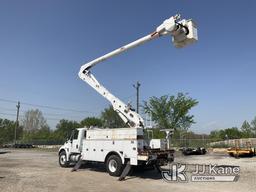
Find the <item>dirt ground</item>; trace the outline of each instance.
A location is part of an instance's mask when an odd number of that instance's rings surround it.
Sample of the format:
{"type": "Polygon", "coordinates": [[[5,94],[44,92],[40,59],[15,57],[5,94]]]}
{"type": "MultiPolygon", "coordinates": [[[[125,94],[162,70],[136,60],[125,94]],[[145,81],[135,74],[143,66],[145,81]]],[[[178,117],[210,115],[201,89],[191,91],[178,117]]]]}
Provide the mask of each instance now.
{"type": "MultiPolygon", "coordinates": [[[[6,150],[7,153],[0,153],[0,192],[43,192],[50,191],[63,192],[67,191],[82,192],[86,191],[95,192],[121,191],[125,192],[134,191],[144,191],[149,192],[153,191],[196,192],[202,191],[213,192],[229,192],[244,191],[251,192],[256,190],[256,157],[252,158],[244,158],[236,159],[223,154],[215,154],[211,153],[203,156],[187,156],[177,155],[175,162],[186,163],[193,167],[195,163],[204,164],[232,165],[240,166],[240,179],[236,182],[198,182],[176,183],[170,183],[163,181],[161,175],[154,170],[142,172],[140,171],[134,171],[126,180],[121,182],[107,174],[103,165],[88,165],[76,172],[70,172],[71,168],[59,168],[57,154],[58,153],[32,149],[21,149],[19,150],[6,150]]],[[[0,151],[5,152],[1,148],[0,151]]]]}

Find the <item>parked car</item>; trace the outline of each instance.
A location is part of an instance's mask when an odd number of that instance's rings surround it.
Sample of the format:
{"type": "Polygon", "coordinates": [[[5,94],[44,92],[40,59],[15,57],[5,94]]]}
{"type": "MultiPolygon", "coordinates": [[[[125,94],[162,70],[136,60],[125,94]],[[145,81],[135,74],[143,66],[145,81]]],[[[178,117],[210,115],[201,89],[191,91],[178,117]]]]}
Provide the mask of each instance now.
{"type": "Polygon", "coordinates": [[[184,148],[182,149],[182,153],[185,155],[203,155],[207,153],[205,152],[207,152],[205,148],[199,147],[197,148],[184,148]]]}

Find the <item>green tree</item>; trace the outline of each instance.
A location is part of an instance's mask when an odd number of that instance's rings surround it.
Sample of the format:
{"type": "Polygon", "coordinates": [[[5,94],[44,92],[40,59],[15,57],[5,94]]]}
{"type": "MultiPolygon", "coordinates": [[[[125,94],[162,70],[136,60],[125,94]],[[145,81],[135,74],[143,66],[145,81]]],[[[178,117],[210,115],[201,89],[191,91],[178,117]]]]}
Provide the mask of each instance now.
{"type": "Polygon", "coordinates": [[[231,127],[233,128],[230,128],[218,130],[211,131],[209,136],[210,138],[211,139],[215,141],[229,139],[238,139],[242,137],[243,136],[241,131],[236,127],[231,127]]]}
{"type": "Polygon", "coordinates": [[[56,126],[56,130],[54,132],[54,138],[61,140],[67,139],[67,137],[71,135],[72,130],[76,129],[77,128],[81,127],[81,126],[78,122],[74,121],[71,121],[63,119],[61,120],[60,120],[58,124],[56,126]]]}
{"type": "Polygon", "coordinates": [[[33,143],[42,141],[43,140],[47,140],[51,137],[52,131],[48,129],[38,129],[40,130],[32,131],[25,131],[23,134],[23,142],[33,143]]]}
{"type": "Polygon", "coordinates": [[[218,141],[224,139],[222,138],[221,137],[220,131],[216,130],[214,130],[210,132],[209,138],[213,141],[218,141]]]}
{"type": "Polygon", "coordinates": [[[165,133],[158,128],[153,128],[149,129],[150,128],[144,130],[144,136],[145,134],[146,138],[153,139],[161,139],[165,138],[165,133]]]}
{"type": "Polygon", "coordinates": [[[253,132],[255,138],[256,136],[256,115],[253,120],[251,122],[251,128],[253,132]]]}
{"type": "Polygon", "coordinates": [[[14,140],[14,131],[16,124],[14,121],[11,121],[7,119],[1,119],[0,117],[0,144],[4,143],[11,142],[14,140]]]}
{"type": "Polygon", "coordinates": [[[243,137],[248,138],[252,136],[252,130],[250,124],[246,121],[244,121],[241,127],[242,132],[243,136],[243,137]]]}
{"type": "Polygon", "coordinates": [[[114,111],[112,106],[109,107],[104,109],[105,110],[101,113],[101,117],[103,124],[103,126],[109,128],[118,128],[127,127],[127,126],[120,117],[117,113],[118,112],[114,111]]]}
{"type": "Polygon", "coordinates": [[[95,127],[102,127],[103,125],[102,119],[95,117],[88,117],[84,119],[83,119],[80,123],[82,127],[88,127],[88,128],[92,126],[95,127]]]}
{"type": "Polygon", "coordinates": [[[187,130],[194,122],[194,116],[189,114],[190,109],[197,105],[198,101],[187,96],[187,94],[179,93],[178,92],[177,96],[169,96],[165,95],[160,97],[160,98],[155,97],[151,97],[148,102],[144,102],[144,111],[147,113],[151,113],[152,117],[152,120],[154,120],[159,128],[164,128],[183,129],[187,130]]]}
{"type": "Polygon", "coordinates": [[[242,132],[236,127],[231,127],[233,128],[228,128],[224,130],[225,132],[225,138],[227,136],[228,139],[238,139],[242,137],[242,132]]]}

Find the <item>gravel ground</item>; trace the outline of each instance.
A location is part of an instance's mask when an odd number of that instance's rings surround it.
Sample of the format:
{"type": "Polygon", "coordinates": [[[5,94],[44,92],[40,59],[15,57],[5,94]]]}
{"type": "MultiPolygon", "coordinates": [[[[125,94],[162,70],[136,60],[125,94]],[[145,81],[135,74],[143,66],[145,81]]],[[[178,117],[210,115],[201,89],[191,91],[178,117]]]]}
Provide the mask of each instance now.
{"type": "Polygon", "coordinates": [[[228,192],[244,191],[251,192],[256,190],[256,157],[252,158],[244,158],[236,159],[223,154],[212,153],[202,156],[187,156],[177,155],[175,162],[184,163],[189,164],[189,170],[193,168],[195,164],[208,164],[229,165],[240,166],[240,179],[236,182],[198,182],[176,183],[168,183],[162,180],[162,177],[154,170],[142,172],[140,171],[134,171],[126,180],[121,182],[107,174],[103,165],[96,165],[94,164],[88,165],[76,172],[70,172],[71,168],[60,168],[58,165],[58,160],[57,153],[40,150],[31,149],[9,150],[2,154],[5,151],[0,149],[0,192],[44,192],[48,191],[67,192],[73,191],[77,192],[92,191],[98,192],[103,191],[121,191],[125,192],[134,191],[153,191],[198,192],[202,191],[213,192],[217,191],[228,192]]]}

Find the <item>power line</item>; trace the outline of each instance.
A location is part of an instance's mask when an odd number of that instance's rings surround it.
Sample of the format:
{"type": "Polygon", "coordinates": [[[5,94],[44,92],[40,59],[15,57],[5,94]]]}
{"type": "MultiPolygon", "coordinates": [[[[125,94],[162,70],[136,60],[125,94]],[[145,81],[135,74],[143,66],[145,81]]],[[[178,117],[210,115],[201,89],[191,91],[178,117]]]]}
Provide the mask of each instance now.
{"type": "Polygon", "coordinates": [[[133,98],[137,95],[136,94],[132,94],[128,96],[122,98],[122,100],[126,100],[132,98],[133,98]]]}
{"type": "Polygon", "coordinates": [[[16,105],[17,101],[16,101],[5,99],[0,98],[0,102],[1,101],[12,103],[15,103],[16,105]]]}
{"type": "MultiPolygon", "coordinates": [[[[41,112],[44,114],[42,115],[48,118],[50,117],[51,119],[52,115],[54,117],[66,117],[68,116],[70,118],[81,118],[83,114],[79,115],[72,115],[61,113],[49,113],[41,112]]],[[[0,114],[9,115],[13,116],[15,114],[6,113],[5,111],[9,111],[13,112],[16,111],[14,112],[18,111],[16,109],[6,108],[0,107],[0,110],[2,110],[5,112],[1,112],[0,114]]],[[[28,112],[25,110],[20,110],[20,112],[24,113],[28,112]]]]}
{"type": "Polygon", "coordinates": [[[44,105],[40,105],[36,104],[26,103],[22,102],[23,105],[33,106],[38,107],[51,109],[55,110],[66,111],[70,111],[80,113],[93,113],[89,111],[84,111],[80,110],[72,109],[57,107],[50,106],[44,105]]]}
{"type": "MultiPolygon", "coordinates": [[[[65,118],[50,118],[46,117],[45,119],[47,120],[51,120],[58,121],[63,119],[65,118]]],[[[4,113],[0,112],[1,115],[14,116],[16,116],[16,114],[4,113]]],[[[26,116],[23,115],[18,116],[23,118],[26,116]]]]}
{"type": "MultiPolygon", "coordinates": [[[[80,116],[84,114],[79,115],[81,114],[74,115],[76,116],[72,115],[69,115],[69,112],[68,114],[60,113],[49,113],[42,111],[42,114],[45,116],[63,116],[76,117],[74,118],[78,117],[82,117],[80,116]]],[[[26,113],[28,111],[29,111],[29,109],[27,110],[21,110],[21,112],[26,113]]]]}
{"type": "Polygon", "coordinates": [[[82,117],[80,116],[75,116],[71,115],[71,116],[67,114],[58,114],[48,113],[44,113],[43,111],[43,115],[46,116],[67,116],[76,118],[77,117],[82,117]]]}
{"type": "Polygon", "coordinates": [[[4,113],[0,112],[0,114],[4,115],[15,116],[16,116],[16,114],[4,113]]]}
{"type": "MultiPolygon", "coordinates": [[[[64,118],[59,117],[61,118],[54,118],[50,117],[55,115],[53,114],[51,114],[43,113],[43,116],[48,120],[49,119],[53,120],[57,120],[66,119],[63,117],[64,118]]],[[[57,116],[68,116],[68,118],[80,118],[80,116],[73,116],[58,114],[54,114],[57,116]]],[[[16,116],[16,114],[12,113],[10,113],[0,112],[1,115],[16,116]]],[[[24,115],[20,115],[22,117],[26,117],[24,115]]]]}
{"type": "Polygon", "coordinates": [[[8,108],[0,107],[0,109],[8,111],[16,111],[16,109],[10,108],[8,108]]]}
{"type": "MultiPolygon", "coordinates": [[[[96,112],[81,110],[66,108],[59,107],[46,105],[35,104],[24,102],[19,102],[23,105],[38,107],[42,108],[46,108],[54,110],[65,111],[67,111],[79,113],[94,113],[96,112]]],[[[17,103],[17,101],[6,99],[0,98],[0,101],[12,103],[17,103]]]]}
{"type": "MultiPolygon", "coordinates": [[[[43,116],[48,117],[46,118],[53,116],[54,117],[58,116],[56,117],[60,116],[58,117],[63,116],[63,117],[68,116],[70,118],[80,118],[81,116],[76,115],[78,116],[71,115],[73,116],[71,116],[67,114],[59,114],[47,113],[43,112],[43,116]]],[[[0,112],[0,114],[8,115],[12,115],[12,116],[16,114],[4,113],[6,112],[0,112]]],[[[5,107],[4,110],[15,111],[17,111],[15,109],[11,110],[13,109],[7,109],[5,107]]],[[[21,110],[20,111],[20,112],[24,112],[24,113],[27,111],[21,110]]],[[[3,108],[0,107],[0,109],[3,109],[3,108]]]]}
{"type": "MultiPolygon", "coordinates": [[[[81,110],[66,108],[59,107],[46,105],[35,104],[24,102],[20,102],[20,104],[27,106],[31,106],[40,108],[53,109],[51,110],[61,111],[72,112],[84,114],[85,113],[94,113],[96,112],[84,111],[86,110],[81,110]]],[[[43,115],[44,115],[46,120],[49,121],[59,121],[63,119],[78,118],[82,118],[79,116],[75,116],[73,115],[71,116],[67,114],[46,113],[45,113],[43,111],[43,115]],[[56,116],[63,116],[63,118],[56,118],[56,116]]],[[[4,102],[13,103],[17,104],[17,101],[8,99],[0,98],[0,101],[4,102]]],[[[17,115],[17,114],[2,112],[0,112],[1,115],[9,116],[13,116],[13,117],[17,115]]],[[[16,111],[16,109],[13,109],[1,107],[0,108],[7,111],[16,111]]],[[[21,119],[22,118],[26,117],[24,115],[20,115],[21,119]]],[[[22,112],[27,112],[24,110],[19,110],[22,112]]]]}

